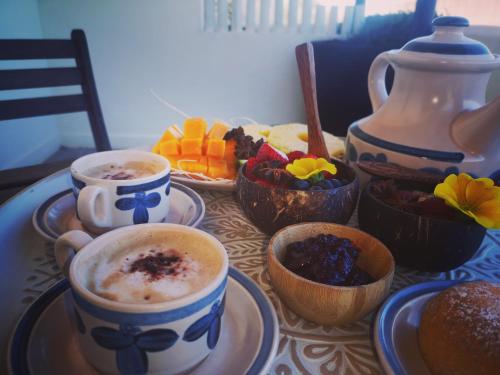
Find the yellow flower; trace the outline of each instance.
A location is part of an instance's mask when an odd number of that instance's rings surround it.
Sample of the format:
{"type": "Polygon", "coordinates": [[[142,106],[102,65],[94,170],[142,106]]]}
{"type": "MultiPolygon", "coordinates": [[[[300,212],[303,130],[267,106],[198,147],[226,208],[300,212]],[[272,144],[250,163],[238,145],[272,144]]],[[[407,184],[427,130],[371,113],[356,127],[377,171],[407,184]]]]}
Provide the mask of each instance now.
{"type": "Polygon", "coordinates": [[[334,175],[338,172],[334,164],[328,162],[326,159],[322,158],[315,159],[313,158],[303,158],[301,159],[296,159],[291,163],[286,165],[286,170],[299,179],[306,180],[311,177],[318,174],[319,172],[326,171],[334,175]]]}
{"type": "Polygon", "coordinates": [[[485,227],[491,229],[500,229],[500,187],[494,186],[493,180],[486,178],[473,179],[469,174],[462,173],[458,175],[452,174],[447,176],[443,183],[438,184],[435,188],[434,195],[443,199],[449,205],[456,208],[465,214],[473,218],[476,222],[485,227]]]}

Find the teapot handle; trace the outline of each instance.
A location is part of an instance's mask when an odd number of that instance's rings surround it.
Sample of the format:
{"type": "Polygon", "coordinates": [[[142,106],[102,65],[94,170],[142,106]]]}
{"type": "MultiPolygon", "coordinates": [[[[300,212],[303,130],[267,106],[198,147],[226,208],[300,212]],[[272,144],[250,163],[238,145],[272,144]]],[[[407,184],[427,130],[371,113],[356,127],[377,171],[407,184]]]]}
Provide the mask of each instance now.
{"type": "Polygon", "coordinates": [[[387,57],[387,52],[383,52],[376,57],[372,63],[369,71],[368,78],[368,84],[369,94],[372,106],[374,112],[376,111],[384,104],[388,97],[385,80],[387,69],[390,63],[387,57]]]}

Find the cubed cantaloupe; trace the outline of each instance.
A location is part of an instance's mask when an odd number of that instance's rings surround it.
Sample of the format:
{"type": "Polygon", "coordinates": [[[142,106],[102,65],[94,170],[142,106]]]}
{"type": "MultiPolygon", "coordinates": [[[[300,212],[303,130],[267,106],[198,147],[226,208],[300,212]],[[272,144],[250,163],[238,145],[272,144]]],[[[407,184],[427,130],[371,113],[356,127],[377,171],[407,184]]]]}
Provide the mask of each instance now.
{"type": "Polygon", "coordinates": [[[159,146],[160,154],[164,156],[165,156],[174,155],[172,156],[180,155],[181,153],[180,145],[179,141],[175,140],[165,140],[167,141],[160,142],[159,146]]]}
{"type": "Polygon", "coordinates": [[[228,171],[227,162],[224,160],[213,158],[209,158],[207,175],[210,177],[215,178],[225,178],[229,175],[228,171]]]}
{"type": "Polygon", "coordinates": [[[161,142],[159,141],[153,146],[151,151],[156,154],[160,154],[160,144],[161,142]]]}
{"type": "Polygon", "coordinates": [[[181,141],[181,154],[184,155],[196,155],[201,156],[202,152],[203,138],[183,138],[181,141]]]}
{"type": "Polygon", "coordinates": [[[197,173],[207,174],[208,165],[206,156],[203,156],[195,160],[179,160],[178,162],[178,166],[183,170],[188,172],[197,173]]]}
{"type": "Polygon", "coordinates": [[[225,152],[225,143],[227,142],[221,139],[208,139],[207,144],[207,148],[206,155],[209,157],[217,158],[221,159],[224,158],[225,152]]]}
{"type": "Polygon", "coordinates": [[[207,137],[210,139],[218,139],[222,140],[224,136],[230,128],[225,124],[220,122],[215,122],[212,127],[208,133],[207,137]]]}
{"type": "Polygon", "coordinates": [[[175,140],[179,141],[183,136],[182,130],[175,124],[168,127],[163,134],[160,140],[160,142],[166,141],[169,140],[175,140]]]}
{"type": "Polygon", "coordinates": [[[236,141],[233,139],[226,141],[225,149],[224,158],[227,162],[236,163],[236,158],[235,154],[236,146],[236,141]]]}
{"type": "Polygon", "coordinates": [[[184,138],[196,138],[203,139],[206,133],[207,125],[206,121],[200,117],[195,118],[190,118],[185,120],[184,125],[184,138]]]}

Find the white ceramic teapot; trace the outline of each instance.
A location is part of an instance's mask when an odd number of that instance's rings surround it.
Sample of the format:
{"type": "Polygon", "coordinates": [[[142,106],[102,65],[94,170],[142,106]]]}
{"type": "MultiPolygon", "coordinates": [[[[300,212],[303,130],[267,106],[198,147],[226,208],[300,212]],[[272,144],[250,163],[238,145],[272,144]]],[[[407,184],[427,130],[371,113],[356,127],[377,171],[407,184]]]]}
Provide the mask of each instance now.
{"type": "Polygon", "coordinates": [[[372,160],[395,163],[412,168],[444,174],[466,172],[476,176],[489,177],[500,181],[500,95],[485,105],[485,91],[491,72],[500,67],[500,55],[494,55],[482,43],[464,36],[463,31],[469,24],[467,19],[460,17],[439,17],[433,20],[435,31],[432,35],[415,39],[409,42],[400,49],[384,52],[377,56],[370,68],[368,80],[369,93],[374,113],[352,124],[349,128],[346,147],[348,161],[372,160]],[[394,68],[395,76],[392,90],[388,96],[385,85],[385,77],[388,64],[394,68]]]}

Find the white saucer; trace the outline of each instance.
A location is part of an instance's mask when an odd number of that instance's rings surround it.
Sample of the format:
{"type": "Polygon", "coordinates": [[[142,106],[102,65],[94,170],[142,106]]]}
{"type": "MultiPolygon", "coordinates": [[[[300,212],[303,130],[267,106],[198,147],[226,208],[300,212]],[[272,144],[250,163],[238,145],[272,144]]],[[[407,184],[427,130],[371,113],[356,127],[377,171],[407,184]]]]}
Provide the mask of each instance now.
{"type": "Polygon", "coordinates": [[[417,332],[423,310],[427,301],[439,292],[466,280],[446,280],[444,281],[433,281],[416,284],[401,290],[389,297],[379,311],[375,321],[374,334],[376,350],[382,365],[387,374],[392,375],[431,375],[420,353],[417,332]]]}
{"type": "MultiPolygon", "coordinates": [[[[230,268],[227,289],[227,295],[223,327],[219,342],[214,351],[191,373],[192,375],[203,374],[233,375],[238,374],[267,374],[277,351],[279,338],[279,327],[276,313],[270,301],[259,287],[249,278],[234,268],[230,268]]],[[[39,297],[28,309],[19,321],[9,344],[8,359],[9,370],[11,375],[40,374],[62,375],[67,374],[78,375],[97,374],[96,370],[85,361],[78,347],[75,330],[65,309],[73,303],[68,281],[64,279],[56,284],[39,297]]]]}
{"type": "MultiPolygon", "coordinates": [[[[32,222],[35,229],[39,234],[48,240],[55,241],[59,236],[68,231],[76,229],[83,230],[94,236],[96,235],[84,228],[76,216],[76,202],[71,189],[68,189],[53,196],[48,199],[35,210],[32,217],[32,222]]],[[[204,202],[200,195],[193,190],[179,183],[171,182],[170,205],[169,213],[163,222],[172,223],[195,227],[202,221],[205,213],[205,207],[204,202]]]]}

